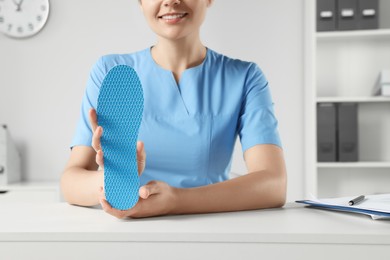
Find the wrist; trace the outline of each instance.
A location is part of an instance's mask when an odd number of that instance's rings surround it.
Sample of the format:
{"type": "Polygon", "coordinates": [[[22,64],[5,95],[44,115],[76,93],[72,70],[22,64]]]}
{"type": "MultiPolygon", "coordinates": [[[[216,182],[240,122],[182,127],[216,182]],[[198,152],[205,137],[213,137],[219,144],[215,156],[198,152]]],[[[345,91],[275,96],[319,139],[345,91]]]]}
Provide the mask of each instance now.
{"type": "Polygon", "coordinates": [[[183,204],[185,189],[181,188],[172,187],[172,195],[173,193],[172,206],[170,212],[170,214],[174,215],[178,214],[182,214],[184,213],[183,208],[184,202],[183,204]]]}

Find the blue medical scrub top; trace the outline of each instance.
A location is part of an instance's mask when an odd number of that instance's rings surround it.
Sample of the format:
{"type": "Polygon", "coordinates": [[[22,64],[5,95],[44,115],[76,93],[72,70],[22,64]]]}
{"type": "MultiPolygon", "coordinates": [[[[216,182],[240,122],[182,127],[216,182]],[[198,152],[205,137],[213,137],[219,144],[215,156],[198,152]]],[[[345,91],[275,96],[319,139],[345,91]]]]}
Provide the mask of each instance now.
{"type": "Polygon", "coordinates": [[[232,155],[236,138],[239,134],[243,151],[257,144],[272,144],[281,146],[278,130],[268,83],[264,75],[257,65],[253,63],[229,58],[209,49],[204,60],[200,65],[187,69],[182,73],[179,83],[176,83],[172,72],[162,68],[154,61],[149,48],[132,54],[109,55],[101,57],[92,68],[82,102],[81,115],[71,146],[91,146],[92,132],[89,121],[88,112],[91,107],[96,108],[100,87],[105,76],[111,68],[117,65],[127,65],[133,67],[139,76],[144,92],[144,111],[138,139],[144,142],[147,156],[146,167],[141,177],[141,186],[152,180],[166,181],[170,186],[186,188],[206,185],[223,181],[229,178],[232,155]]]}

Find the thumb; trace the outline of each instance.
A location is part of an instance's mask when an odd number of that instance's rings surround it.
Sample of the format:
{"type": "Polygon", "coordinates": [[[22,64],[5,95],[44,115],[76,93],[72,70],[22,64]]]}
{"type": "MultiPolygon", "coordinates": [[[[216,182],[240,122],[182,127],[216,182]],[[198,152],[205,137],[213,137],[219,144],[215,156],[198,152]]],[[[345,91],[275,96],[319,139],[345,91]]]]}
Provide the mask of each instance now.
{"type": "Polygon", "coordinates": [[[156,181],[152,181],[147,184],[141,187],[140,187],[139,191],[139,195],[142,199],[146,199],[151,195],[159,193],[160,189],[159,187],[159,183],[156,181]]]}

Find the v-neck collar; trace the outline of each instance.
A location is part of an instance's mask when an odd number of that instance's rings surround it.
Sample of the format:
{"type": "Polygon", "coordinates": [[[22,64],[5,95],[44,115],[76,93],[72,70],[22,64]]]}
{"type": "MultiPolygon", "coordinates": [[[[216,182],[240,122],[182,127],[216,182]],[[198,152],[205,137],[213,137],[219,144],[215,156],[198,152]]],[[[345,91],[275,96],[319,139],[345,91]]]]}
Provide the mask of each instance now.
{"type": "Polygon", "coordinates": [[[186,78],[194,74],[194,72],[201,70],[203,68],[210,57],[210,50],[206,47],[206,55],[202,62],[198,65],[187,69],[182,72],[179,82],[177,83],[175,79],[172,71],[165,69],[155,62],[152,56],[151,52],[152,46],[150,48],[146,50],[147,54],[147,58],[148,58],[151,65],[155,70],[169,78],[171,91],[175,92],[176,97],[180,100],[179,102],[181,103],[187,116],[191,115],[190,114],[190,109],[184,97],[187,94],[182,92],[194,91],[192,90],[183,88],[182,84],[186,84],[186,78]]]}
{"type": "Polygon", "coordinates": [[[177,83],[174,77],[173,72],[169,70],[164,68],[155,61],[152,56],[151,51],[153,47],[152,45],[151,47],[147,49],[148,56],[151,63],[152,63],[154,67],[166,73],[170,73],[173,78],[175,83],[178,86],[176,87],[180,87],[180,82],[182,82],[183,75],[190,71],[194,71],[202,69],[209,58],[210,54],[210,52],[209,48],[206,47],[206,55],[202,62],[199,64],[195,66],[188,68],[183,71],[179,81],[177,83]]]}

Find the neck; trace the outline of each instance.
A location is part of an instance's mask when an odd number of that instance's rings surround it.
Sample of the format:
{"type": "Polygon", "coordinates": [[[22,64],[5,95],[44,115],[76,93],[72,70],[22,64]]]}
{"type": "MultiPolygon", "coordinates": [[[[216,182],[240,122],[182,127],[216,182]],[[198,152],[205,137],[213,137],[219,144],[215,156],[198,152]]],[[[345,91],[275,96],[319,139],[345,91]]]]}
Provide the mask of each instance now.
{"type": "Polygon", "coordinates": [[[183,39],[173,41],[165,39],[159,39],[158,43],[152,48],[152,56],[156,63],[165,69],[172,71],[177,82],[179,81],[181,73],[185,70],[192,67],[196,66],[202,63],[206,55],[206,49],[201,42],[200,39],[195,40],[183,39]]]}

